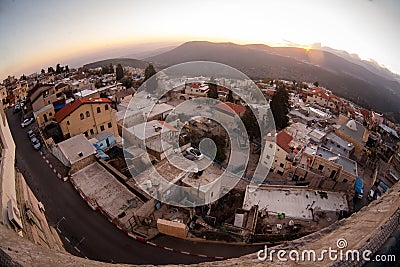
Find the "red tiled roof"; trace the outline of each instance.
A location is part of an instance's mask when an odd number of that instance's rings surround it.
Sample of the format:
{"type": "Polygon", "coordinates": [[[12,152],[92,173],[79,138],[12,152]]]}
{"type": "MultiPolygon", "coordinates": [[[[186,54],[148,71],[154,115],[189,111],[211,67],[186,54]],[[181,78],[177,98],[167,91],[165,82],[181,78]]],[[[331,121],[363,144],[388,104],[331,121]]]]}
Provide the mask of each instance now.
{"type": "Polygon", "coordinates": [[[281,133],[280,131],[276,137],[276,141],[277,145],[283,149],[285,151],[289,153],[293,151],[290,149],[289,144],[292,140],[294,138],[284,131],[281,131],[281,133]]]}
{"type": "Polygon", "coordinates": [[[309,95],[316,95],[325,99],[329,101],[333,102],[334,98],[335,99],[338,105],[343,105],[343,100],[342,102],[341,98],[340,98],[333,94],[325,92],[327,91],[322,88],[318,87],[311,89],[308,92],[309,95]]]}
{"type": "Polygon", "coordinates": [[[80,98],[72,103],[68,104],[63,108],[56,113],[55,116],[56,121],[59,122],[63,121],[65,118],[82,105],[84,104],[99,103],[111,103],[111,100],[110,100],[106,98],[80,98]]]}
{"type": "Polygon", "coordinates": [[[366,118],[369,118],[370,114],[369,110],[365,109],[360,109],[360,113],[366,118]]]}
{"type": "Polygon", "coordinates": [[[224,102],[226,103],[220,103],[215,107],[221,110],[225,111],[234,115],[235,113],[239,115],[241,113],[245,111],[245,107],[244,107],[240,105],[229,102],[224,102]]]}

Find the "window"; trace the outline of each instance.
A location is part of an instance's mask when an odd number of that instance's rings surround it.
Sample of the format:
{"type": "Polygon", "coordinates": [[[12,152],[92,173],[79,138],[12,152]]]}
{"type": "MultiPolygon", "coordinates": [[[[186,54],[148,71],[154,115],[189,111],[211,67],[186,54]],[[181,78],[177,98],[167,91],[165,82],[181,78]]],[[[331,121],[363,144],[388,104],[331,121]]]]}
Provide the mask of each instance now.
{"type": "Polygon", "coordinates": [[[97,107],[97,113],[101,113],[101,111],[100,107],[97,107]]]}
{"type": "Polygon", "coordinates": [[[94,130],[92,129],[90,129],[90,134],[93,135],[94,135],[94,130]]]}
{"type": "Polygon", "coordinates": [[[105,110],[109,110],[109,107],[107,103],[105,106],[105,110]]]}
{"type": "Polygon", "coordinates": [[[84,114],[82,113],[80,113],[80,119],[83,120],[84,118],[84,114]]]}
{"type": "Polygon", "coordinates": [[[90,112],[88,111],[86,111],[86,116],[87,118],[90,117],[90,112]]]}
{"type": "Polygon", "coordinates": [[[67,121],[67,125],[70,125],[70,123],[71,122],[67,121]]]}
{"type": "Polygon", "coordinates": [[[108,128],[112,128],[112,123],[110,121],[108,124],[108,128]]]}
{"type": "Polygon", "coordinates": [[[280,163],[280,167],[283,168],[284,167],[284,163],[280,163]]]}
{"type": "Polygon", "coordinates": [[[271,142],[269,145],[269,148],[273,148],[273,144],[271,142]]]}
{"type": "Polygon", "coordinates": [[[270,159],[270,156],[268,155],[265,157],[268,159],[270,159]]]}
{"type": "Polygon", "coordinates": [[[51,113],[50,111],[49,116],[52,116],[52,112],[51,113]]]}
{"type": "Polygon", "coordinates": [[[319,165],[318,170],[322,171],[324,167],[323,165],[319,165]]]}
{"type": "Polygon", "coordinates": [[[88,137],[88,132],[86,130],[84,133],[85,137],[88,137]]]}
{"type": "Polygon", "coordinates": [[[104,125],[101,125],[100,128],[101,131],[104,131],[105,129],[104,125]]]}
{"type": "Polygon", "coordinates": [[[343,183],[347,183],[349,181],[347,179],[343,179],[343,183]]]}

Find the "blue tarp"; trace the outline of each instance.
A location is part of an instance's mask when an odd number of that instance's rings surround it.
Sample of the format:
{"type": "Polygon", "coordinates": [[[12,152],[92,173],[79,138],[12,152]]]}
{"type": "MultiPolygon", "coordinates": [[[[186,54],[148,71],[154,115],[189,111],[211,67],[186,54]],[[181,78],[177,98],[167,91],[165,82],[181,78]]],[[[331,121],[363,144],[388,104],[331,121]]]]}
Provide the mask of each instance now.
{"type": "Polygon", "coordinates": [[[66,104],[64,103],[62,104],[60,104],[54,105],[54,109],[56,110],[63,109],[61,108],[65,107],[66,104]]]}
{"type": "Polygon", "coordinates": [[[362,180],[358,177],[356,179],[355,186],[354,188],[356,193],[361,194],[363,193],[363,184],[362,180]]]}

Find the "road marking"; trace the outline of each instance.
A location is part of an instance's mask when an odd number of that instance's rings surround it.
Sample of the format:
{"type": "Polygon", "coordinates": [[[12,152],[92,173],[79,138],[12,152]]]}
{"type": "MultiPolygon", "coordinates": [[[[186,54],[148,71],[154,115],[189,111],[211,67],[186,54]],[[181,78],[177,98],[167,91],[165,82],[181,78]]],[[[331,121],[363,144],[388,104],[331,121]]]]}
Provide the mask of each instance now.
{"type": "Polygon", "coordinates": [[[220,259],[223,260],[224,258],[225,257],[215,256],[216,259],[220,259]]]}
{"type": "Polygon", "coordinates": [[[151,242],[148,241],[147,244],[149,244],[153,246],[157,246],[155,243],[151,242]]]}
{"type": "Polygon", "coordinates": [[[70,243],[70,241],[66,236],[64,237],[66,241],[70,243]]]}
{"type": "Polygon", "coordinates": [[[164,249],[171,251],[173,251],[173,249],[168,247],[164,247],[164,249]]]}
{"type": "Polygon", "coordinates": [[[182,254],[190,255],[190,253],[185,251],[181,251],[182,254]]]}
{"type": "Polygon", "coordinates": [[[197,255],[197,256],[201,257],[208,258],[208,256],[201,254],[197,255]]]}

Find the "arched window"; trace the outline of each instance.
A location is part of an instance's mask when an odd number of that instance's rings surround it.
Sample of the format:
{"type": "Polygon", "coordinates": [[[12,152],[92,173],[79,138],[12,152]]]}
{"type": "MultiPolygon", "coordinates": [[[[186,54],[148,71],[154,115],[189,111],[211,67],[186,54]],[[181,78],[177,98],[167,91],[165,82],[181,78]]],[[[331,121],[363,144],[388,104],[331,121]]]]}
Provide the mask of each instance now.
{"type": "Polygon", "coordinates": [[[97,107],[97,113],[100,113],[101,111],[100,107],[97,107]]]}
{"type": "Polygon", "coordinates": [[[91,116],[90,115],[89,111],[86,111],[86,116],[87,118],[91,116]]]}
{"type": "Polygon", "coordinates": [[[80,119],[83,120],[84,118],[84,114],[82,113],[80,113],[80,119]]]}
{"type": "Polygon", "coordinates": [[[105,105],[105,110],[107,111],[109,108],[108,104],[105,105]]]}

